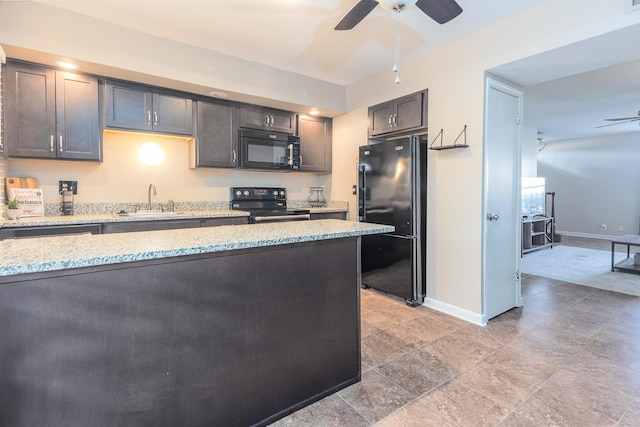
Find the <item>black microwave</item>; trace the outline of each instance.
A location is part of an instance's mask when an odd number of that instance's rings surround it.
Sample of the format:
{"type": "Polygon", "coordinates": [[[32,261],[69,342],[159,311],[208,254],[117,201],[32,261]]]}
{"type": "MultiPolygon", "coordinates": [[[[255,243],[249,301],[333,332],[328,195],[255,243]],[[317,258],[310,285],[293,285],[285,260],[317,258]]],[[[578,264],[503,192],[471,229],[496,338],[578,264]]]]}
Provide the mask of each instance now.
{"type": "Polygon", "coordinates": [[[239,148],[238,167],[244,169],[273,170],[300,170],[300,140],[298,136],[277,132],[272,132],[260,130],[244,129],[239,129],[239,148]]]}

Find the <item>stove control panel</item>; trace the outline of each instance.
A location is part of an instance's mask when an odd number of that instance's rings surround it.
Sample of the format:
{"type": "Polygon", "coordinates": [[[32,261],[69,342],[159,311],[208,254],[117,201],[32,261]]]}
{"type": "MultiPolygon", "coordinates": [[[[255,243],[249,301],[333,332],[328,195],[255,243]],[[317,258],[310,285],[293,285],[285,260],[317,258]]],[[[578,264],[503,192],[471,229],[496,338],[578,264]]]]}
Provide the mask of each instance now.
{"type": "Polygon", "coordinates": [[[232,187],[230,190],[230,201],[251,200],[269,200],[286,201],[286,188],[257,187],[232,187]]]}

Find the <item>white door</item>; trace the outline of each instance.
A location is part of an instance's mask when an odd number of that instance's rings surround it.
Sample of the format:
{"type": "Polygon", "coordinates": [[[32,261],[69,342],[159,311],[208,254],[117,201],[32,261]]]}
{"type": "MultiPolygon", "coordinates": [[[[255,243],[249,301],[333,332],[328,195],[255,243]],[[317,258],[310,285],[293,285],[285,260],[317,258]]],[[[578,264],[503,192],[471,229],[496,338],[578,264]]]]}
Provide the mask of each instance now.
{"type": "Polygon", "coordinates": [[[484,170],[483,185],[483,290],[484,322],[514,307],[521,305],[519,268],[521,231],[520,214],[521,133],[522,93],[518,90],[488,76],[486,82],[484,151],[483,166],[484,170]]]}

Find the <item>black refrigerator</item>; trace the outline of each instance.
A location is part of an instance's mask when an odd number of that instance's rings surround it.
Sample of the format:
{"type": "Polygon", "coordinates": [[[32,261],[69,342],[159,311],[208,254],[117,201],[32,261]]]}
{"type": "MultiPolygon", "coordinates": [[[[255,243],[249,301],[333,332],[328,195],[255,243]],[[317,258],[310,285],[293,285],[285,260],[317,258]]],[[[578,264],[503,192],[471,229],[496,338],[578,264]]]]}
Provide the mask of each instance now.
{"type": "Polygon", "coordinates": [[[388,234],[362,236],[361,250],[362,287],[376,289],[403,298],[408,305],[415,306],[422,304],[426,293],[426,269],[424,264],[426,251],[426,158],[427,142],[419,137],[413,136],[390,141],[370,140],[368,145],[359,147],[358,180],[358,221],[363,222],[391,225],[395,227],[395,232],[388,234]]]}

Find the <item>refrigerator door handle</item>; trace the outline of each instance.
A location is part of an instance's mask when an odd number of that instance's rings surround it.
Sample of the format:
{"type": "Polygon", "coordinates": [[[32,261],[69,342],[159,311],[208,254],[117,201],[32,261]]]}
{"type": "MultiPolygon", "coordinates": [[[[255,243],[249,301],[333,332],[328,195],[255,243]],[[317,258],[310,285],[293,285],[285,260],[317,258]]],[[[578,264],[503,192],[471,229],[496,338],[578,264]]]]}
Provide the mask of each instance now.
{"type": "Polygon", "coordinates": [[[365,206],[366,198],[366,171],[364,165],[359,165],[358,170],[358,175],[362,174],[362,179],[360,182],[360,176],[358,176],[359,183],[357,187],[358,191],[357,198],[358,196],[358,220],[362,222],[366,222],[366,210],[365,206]],[[362,183],[362,186],[359,184],[362,183]]]}

